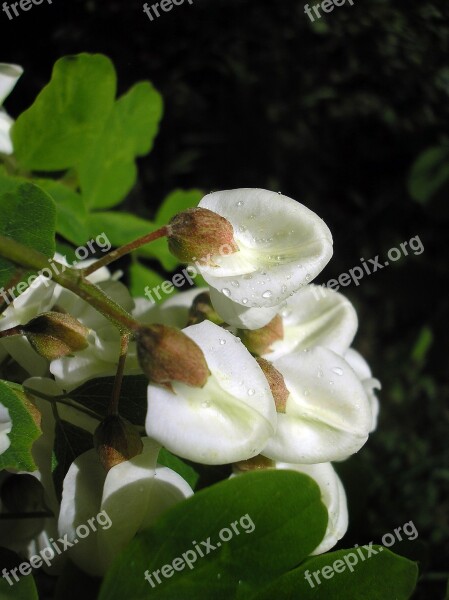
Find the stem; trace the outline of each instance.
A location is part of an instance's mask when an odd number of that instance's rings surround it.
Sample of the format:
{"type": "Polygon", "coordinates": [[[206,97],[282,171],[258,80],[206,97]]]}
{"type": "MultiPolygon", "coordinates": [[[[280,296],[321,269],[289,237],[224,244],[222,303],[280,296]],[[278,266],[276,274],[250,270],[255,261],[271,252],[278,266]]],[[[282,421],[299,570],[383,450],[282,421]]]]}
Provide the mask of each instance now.
{"type": "Polygon", "coordinates": [[[114,261],[144,245],[168,235],[168,226],[163,226],[163,227],[155,231],[145,235],[117,249],[110,252],[96,262],[85,269],[83,271],[84,276],[88,276],[100,268],[109,264],[114,261]]]}
{"type": "MultiPolygon", "coordinates": [[[[52,260],[52,268],[56,267],[57,273],[52,272],[52,279],[61,286],[71,291],[92,306],[117,326],[122,334],[136,331],[140,324],[126,311],[118,304],[110,298],[98,287],[84,278],[82,271],[70,268],[52,260]]],[[[44,254],[23,245],[10,238],[0,235],[0,255],[24,268],[39,271],[49,268],[49,260],[44,254]]]]}
{"type": "Polygon", "coordinates": [[[118,408],[119,404],[121,388],[123,379],[124,371],[125,364],[127,355],[129,343],[130,334],[124,334],[121,338],[120,353],[117,371],[116,373],[113,390],[109,407],[108,408],[108,415],[118,416],[119,414],[118,408]]]}
{"type": "Polygon", "coordinates": [[[0,332],[0,338],[10,337],[20,335],[22,335],[23,331],[22,331],[21,327],[14,327],[7,330],[1,331],[0,332]]]}

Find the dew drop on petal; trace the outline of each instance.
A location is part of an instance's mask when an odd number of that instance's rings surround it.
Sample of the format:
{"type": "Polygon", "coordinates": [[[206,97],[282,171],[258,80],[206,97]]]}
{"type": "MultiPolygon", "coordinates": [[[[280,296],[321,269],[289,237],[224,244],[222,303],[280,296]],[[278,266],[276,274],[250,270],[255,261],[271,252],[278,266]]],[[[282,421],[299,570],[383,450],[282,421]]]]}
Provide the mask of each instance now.
{"type": "Polygon", "coordinates": [[[238,281],[234,280],[230,282],[232,283],[231,284],[232,286],[237,288],[240,285],[238,281]]]}
{"type": "Polygon", "coordinates": [[[323,370],[320,368],[319,368],[317,373],[317,377],[320,378],[324,377],[323,376],[323,370]]]}
{"type": "Polygon", "coordinates": [[[226,340],[224,339],[219,339],[219,341],[220,345],[224,345],[226,344],[226,340]]]}
{"type": "Polygon", "coordinates": [[[268,298],[267,299],[272,297],[273,295],[272,291],[268,290],[266,291],[262,294],[263,299],[264,298],[268,298]]]}
{"type": "Polygon", "coordinates": [[[285,293],[287,290],[287,286],[284,284],[281,289],[282,293],[285,293]]]}
{"type": "Polygon", "coordinates": [[[248,299],[247,298],[243,298],[242,300],[242,304],[246,305],[248,303],[248,299]]]}
{"type": "Polygon", "coordinates": [[[222,292],[225,296],[229,297],[231,296],[231,292],[228,288],[224,288],[223,287],[222,292]]]}
{"type": "Polygon", "coordinates": [[[339,376],[343,375],[343,370],[341,368],[337,367],[332,369],[332,372],[339,376]]]}
{"type": "Polygon", "coordinates": [[[282,192],[280,191],[278,191],[278,195],[282,195],[282,192]]]}
{"type": "Polygon", "coordinates": [[[247,392],[249,396],[253,396],[255,394],[255,390],[253,388],[249,388],[247,391],[247,392]]]}
{"type": "Polygon", "coordinates": [[[334,381],[332,380],[330,380],[329,383],[329,385],[334,385],[334,381]]]}
{"type": "Polygon", "coordinates": [[[242,201],[238,201],[236,205],[239,207],[243,206],[244,202],[242,201]]]}
{"type": "Polygon", "coordinates": [[[205,408],[209,408],[210,406],[210,402],[208,401],[203,401],[201,404],[202,407],[205,408]]]}

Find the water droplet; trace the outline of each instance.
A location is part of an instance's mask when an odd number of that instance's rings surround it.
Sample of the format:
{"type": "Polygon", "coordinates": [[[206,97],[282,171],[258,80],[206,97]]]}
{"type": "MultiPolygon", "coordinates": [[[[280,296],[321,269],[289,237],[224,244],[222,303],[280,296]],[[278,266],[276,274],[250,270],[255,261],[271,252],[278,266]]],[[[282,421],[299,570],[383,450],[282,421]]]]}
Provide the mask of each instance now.
{"type": "Polygon", "coordinates": [[[287,290],[287,286],[284,284],[281,289],[282,293],[285,293],[287,290]]]}
{"type": "Polygon", "coordinates": [[[291,275],[287,275],[286,279],[289,280],[291,279],[291,275]]]}
{"type": "Polygon", "coordinates": [[[254,220],[256,216],[255,214],[251,214],[249,217],[250,220],[254,220]]]}
{"type": "Polygon", "coordinates": [[[343,370],[341,368],[337,367],[335,368],[333,368],[332,371],[334,373],[337,375],[342,376],[343,374],[343,370]]]}
{"type": "Polygon", "coordinates": [[[224,339],[219,339],[219,341],[220,345],[224,345],[226,344],[226,340],[224,339]]]}
{"type": "Polygon", "coordinates": [[[253,275],[251,274],[246,274],[245,276],[244,274],[244,279],[247,280],[251,280],[253,277],[253,275]]]}
{"type": "Polygon", "coordinates": [[[239,231],[243,233],[243,232],[247,231],[247,227],[243,225],[239,226],[239,231]]]}
{"type": "Polygon", "coordinates": [[[307,282],[311,280],[311,276],[310,274],[306,274],[305,279],[307,282]]]}
{"type": "Polygon", "coordinates": [[[228,288],[224,288],[223,287],[222,292],[225,296],[229,297],[231,296],[231,292],[228,288]]]}
{"type": "Polygon", "coordinates": [[[319,368],[317,373],[317,377],[320,378],[324,377],[323,376],[323,370],[320,368],[319,368]]]}
{"type": "Polygon", "coordinates": [[[242,201],[238,201],[236,205],[239,206],[237,207],[243,206],[244,202],[242,201]]]}
{"type": "Polygon", "coordinates": [[[202,407],[205,408],[209,408],[210,406],[210,402],[208,401],[203,401],[201,404],[202,407]]]}
{"type": "Polygon", "coordinates": [[[249,388],[247,391],[247,392],[249,396],[253,396],[255,394],[255,390],[253,388],[249,388]]]}
{"type": "Polygon", "coordinates": [[[234,280],[230,282],[232,283],[231,284],[232,286],[237,288],[240,285],[238,281],[234,280]]]}
{"type": "Polygon", "coordinates": [[[273,294],[270,290],[266,290],[268,291],[265,291],[262,295],[263,298],[271,298],[273,294]]]}
{"type": "Polygon", "coordinates": [[[242,300],[242,304],[246,305],[248,303],[248,299],[247,298],[243,298],[242,300]]]}
{"type": "Polygon", "coordinates": [[[329,383],[329,385],[334,385],[334,381],[332,380],[330,380],[329,383]]]}
{"type": "Polygon", "coordinates": [[[291,309],[285,309],[281,312],[281,316],[284,318],[288,318],[292,313],[291,309]]]}

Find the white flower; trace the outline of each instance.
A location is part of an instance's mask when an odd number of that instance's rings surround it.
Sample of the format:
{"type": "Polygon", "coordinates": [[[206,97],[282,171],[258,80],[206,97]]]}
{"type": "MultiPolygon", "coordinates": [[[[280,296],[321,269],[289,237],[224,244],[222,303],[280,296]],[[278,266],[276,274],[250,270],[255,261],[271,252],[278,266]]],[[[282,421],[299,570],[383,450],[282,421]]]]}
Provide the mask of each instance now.
{"type": "Polygon", "coordinates": [[[296,350],[301,350],[315,346],[322,346],[334,351],[342,356],[350,346],[357,330],[358,322],[356,311],[347,298],[332,290],[311,285],[300,291],[287,301],[285,306],[280,313],[283,322],[284,338],[272,344],[272,351],[263,356],[268,360],[273,361],[296,350]]]}
{"type": "Polygon", "coordinates": [[[306,351],[299,351],[286,355],[273,363],[275,368],[282,374],[290,394],[287,400],[285,413],[279,413],[277,431],[261,453],[271,459],[293,463],[318,463],[345,459],[360,449],[367,440],[372,421],[371,407],[364,388],[356,374],[343,358],[330,350],[322,347],[315,347],[306,351]]]}
{"type": "Polygon", "coordinates": [[[274,434],[276,423],[275,405],[268,383],[259,365],[240,341],[229,332],[208,321],[188,327],[182,331],[198,345],[203,352],[211,374],[203,388],[192,387],[176,382],[172,383],[173,392],[165,387],[150,384],[148,388],[148,409],[146,421],[147,434],[178,455],[203,464],[223,464],[248,459],[260,453],[270,436],[274,434]]]}
{"type": "MultiPolygon", "coordinates": [[[[229,300],[247,307],[272,307],[278,305],[318,275],[332,256],[332,236],[326,224],[314,213],[301,204],[285,196],[261,189],[239,189],[209,194],[202,199],[198,206],[219,214],[230,222],[234,230],[234,238],[239,250],[233,254],[213,255],[213,265],[200,261],[196,263],[202,275],[209,285],[219,291],[229,300]]],[[[220,313],[226,322],[230,322],[235,313],[231,304],[230,315],[225,310],[226,300],[221,300],[220,313]]]]}
{"type": "Polygon", "coordinates": [[[8,409],[4,405],[0,403],[0,455],[4,453],[8,449],[10,445],[10,439],[8,435],[11,431],[12,427],[12,422],[10,418],[8,409]]]}
{"type": "Polygon", "coordinates": [[[157,458],[160,448],[155,442],[147,438],[143,438],[144,449],[142,454],[112,467],[106,474],[94,449],[79,456],[71,466],[64,480],[62,501],[58,526],[60,536],[67,535],[67,539],[72,543],[78,538],[78,543],[68,550],[69,556],[78,567],[93,575],[102,576],[115,557],[132,539],[136,533],[150,527],[162,513],[175,504],[190,496],[193,492],[183,478],[170,469],[157,465],[157,458]],[[102,511],[110,519],[102,525],[96,523],[96,531],[92,531],[82,540],[76,531],[78,526],[85,525],[102,511]]]}
{"type": "Polygon", "coordinates": [[[23,72],[22,67],[12,64],[0,63],[0,152],[6,154],[12,154],[13,150],[10,134],[11,127],[14,122],[5,111],[1,108],[6,98],[11,92],[23,72]]]}
{"type": "Polygon", "coordinates": [[[310,465],[276,462],[274,468],[293,470],[307,475],[314,479],[320,488],[321,492],[321,499],[328,512],[328,524],[324,537],[317,548],[310,554],[318,555],[328,551],[345,535],[348,527],[348,511],[345,491],[341,482],[331,463],[312,464],[310,465]]]}
{"type": "Polygon", "coordinates": [[[379,401],[374,390],[381,390],[381,384],[379,380],[372,377],[372,373],[368,364],[362,356],[356,351],[350,347],[345,354],[345,359],[351,366],[361,381],[366,392],[370,403],[372,414],[372,422],[370,432],[374,431],[377,426],[379,411],[379,401]]]}

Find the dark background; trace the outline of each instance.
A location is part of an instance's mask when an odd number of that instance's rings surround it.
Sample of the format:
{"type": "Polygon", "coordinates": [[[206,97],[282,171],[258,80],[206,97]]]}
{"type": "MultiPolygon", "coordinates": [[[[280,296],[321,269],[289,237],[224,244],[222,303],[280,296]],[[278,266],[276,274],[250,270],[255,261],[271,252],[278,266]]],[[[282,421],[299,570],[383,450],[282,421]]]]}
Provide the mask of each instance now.
{"type": "Polygon", "coordinates": [[[359,455],[339,467],[349,494],[351,526],[342,546],[380,541],[382,535],[412,520],[419,531],[418,545],[391,548],[420,559],[422,574],[415,598],[442,600],[449,571],[448,253],[447,248],[449,217],[447,185],[425,203],[413,199],[408,182],[413,162],[429,147],[448,144],[449,104],[449,7],[446,0],[396,1],[354,0],[354,6],[346,4],[312,24],[304,13],[304,3],[297,0],[194,0],[192,7],[186,2],[151,23],[138,1],[53,0],[51,7],[45,2],[11,21],[0,12],[1,61],[23,64],[26,72],[6,108],[15,116],[29,105],[50,76],[52,65],[59,56],[84,51],[106,53],[118,70],[120,93],[138,80],[150,79],[164,96],[165,114],[153,153],[140,161],[140,180],[125,208],[149,218],[167,193],[176,187],[215,190],[236,187],[260,187],[279,190],[309,206],[325,219],[334,236],[335,256],[318,281],[323,282],[378,254],[385,260],[388,249],[418,235],[426,249],[420,256],[410,255],[343,290],[355,304],[361,321],[355,346],[366,356],[383,385],[379,428],[359,455]]]}

